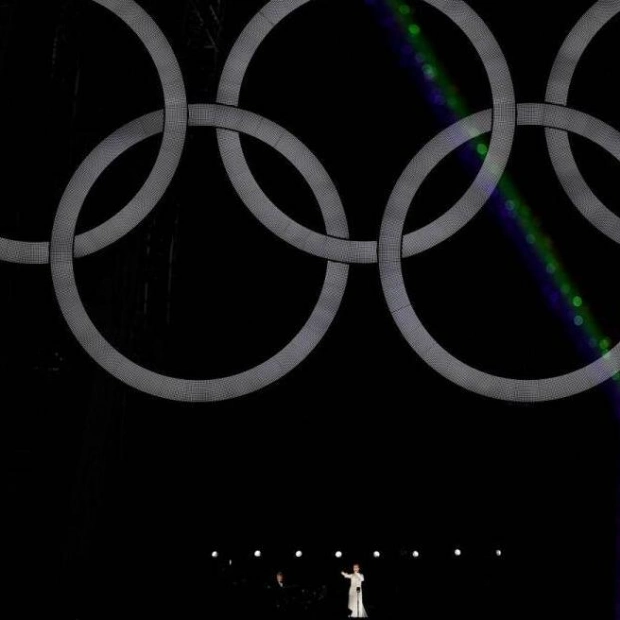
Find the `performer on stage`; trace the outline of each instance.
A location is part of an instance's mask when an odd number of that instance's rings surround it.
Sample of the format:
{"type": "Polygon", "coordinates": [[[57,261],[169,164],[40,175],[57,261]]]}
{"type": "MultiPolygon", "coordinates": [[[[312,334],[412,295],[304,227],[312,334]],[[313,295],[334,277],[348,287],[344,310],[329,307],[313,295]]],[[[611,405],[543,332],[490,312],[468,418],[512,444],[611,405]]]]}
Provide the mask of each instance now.
{"type": "Polygon", "coordinates": [[[290,603],[291,603],[290,598],[291,593],[289,587],[285,582],[284,572],[278,571],[275,576],[275,580],[270,584],[270,588],[272,595],[272,609],[279,615],[284,615],[289,611],[290,603]]]}
{"type": "Polygon", "coordinates": [[[356,563],[357,564],[353,564],[353,573],[340,572],[344,577],[350,580],[350,584],[348,602],[348,607],[351,612],[350,617],[368,617],[363,605],[362,584],[364,577],[360,570],[360,565],[356,563]]]}
{"type": "Polygon", "coordinates": [[[282,571],[278,571],[276,574],[276,586],[274,587],[281,589],[286,587],[284,580],[284,575],[282,571]]]}

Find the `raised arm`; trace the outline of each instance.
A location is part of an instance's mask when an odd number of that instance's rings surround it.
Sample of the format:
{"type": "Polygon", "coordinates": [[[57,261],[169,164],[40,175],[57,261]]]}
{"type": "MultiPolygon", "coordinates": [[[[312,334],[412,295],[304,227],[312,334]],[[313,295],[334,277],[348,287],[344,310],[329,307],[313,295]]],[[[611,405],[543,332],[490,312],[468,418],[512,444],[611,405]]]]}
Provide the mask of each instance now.
{"type": "Polygon", "coordinates": [[[352,575],[347,573],[343,571],[342,570],[341,575],[344,577],[348,579],[351,579],[352,575]]]}

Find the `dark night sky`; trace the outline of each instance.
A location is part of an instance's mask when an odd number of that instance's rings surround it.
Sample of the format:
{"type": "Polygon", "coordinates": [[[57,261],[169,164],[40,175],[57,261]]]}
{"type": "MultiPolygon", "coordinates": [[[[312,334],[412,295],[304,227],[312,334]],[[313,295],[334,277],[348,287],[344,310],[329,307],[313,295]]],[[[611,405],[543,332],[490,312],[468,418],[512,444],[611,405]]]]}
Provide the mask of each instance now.
{"type": "MultiPolygon", "coordinates": [[[[501,546],[507,571],[503,611],[546,617],[577,611],[601,618],[612,606],[617,427],[609,385],[563,401],[528,406],[484,399],[446,382],[415,355],[397,331],[383,298],[376,266],[353,266],[343,306],[323,342],[301,366],[272,386],[242,399],[216,404],[178,404],[146,396],[106,376],[80,348],[65,325],[55,300],[48,268],[1,264],[0,273],[5,286],[1,367],[5,379],[3,417],[8,444],[15,582],[40,592],[66,610],[81,596],[84,611],[129,591],[137,598],[159,586],[174,600],[190,577],[198,583],[212,547],[244,553],[256,547],[347,548],[362,556],[375,546],[394,551],[417,546],[442,559],[456,544],[481,556],[501,546]]],[[[154,215],[115,245],[79,262],[76,271],[85,306],[104,335],[130,358],[160,372],[189,377],[217,377],[248,368],[280,350],[305,321],[318,294],[326,265],[278,241],[251,217],[227,180],[212,129],[192,129],[177,177],[154,215]],[[175,236],[170,297],[165,257],[175,236]],[[144,314],[145,281],[151,288],[150,304],[144,314]]],[[[441,129],[415,82],[399,65],[386,33],[362,0],[317,0],[290,17],[261,48],[248,72],[240,104],[286,127],[319,157],[340,191],[353,239],[376,239],[383,210],[396,180],[413,155],[441,129]]],[[[90,150],[120,125],[161,106],[161,92],[148,56],[126,27],[94,3],[52,1],[36,6],[12,2],[0,52],[4,119],[0,235],[27,240],[48,239],[57,203],[74,170],[90,150]]],[[[407,261],[405,275],[410,296],[433,336],[459,358],[488,372],[523,378],[552,376],[587,364],[572,335],[548,307],[517,249],[487,208],[443,245],[407,261]]],[[[542,129],[519,129],[508,171],[544,226],[608,337],[618,342],[620,297],[613,277],[620,250],[585,221],[563,193],[550,164],[542,129]]],[[[499,40],[511,68],[518,101],[543,101],[548,72],[562,40],[591,2],[471,2],[499,40]]],[[[204,53],[194,52],[183,24],[184,2],[143,1],[179,55],[190,103],[214,101],[218,73],[235,39],[262,1],[227,2],[215,75],[203,70],[204,53]]],[[[615,19],[589,47],[575,78],[570,104],[620,127],[614,90],[619,24],[615,19]]],[[[489,106],[489,87],[476,54],[452,23],[422,5],[419,22],[474,111],[489,106]]],[[[139,189],[157,156],[158,139],[150,139],[118,160],[95,186],[77,226],[81,231],[109,217],[139,189]]],[[[243,146],[260,185],[285,212],[310,227],[323,229],[316,203],[293,168],[266,147],[246,138],[243,146]]],[[[408,220],[409,230],[430,221],[462,195],[472,178],[454,154],[429,178],[408,220]]],[[[618,214],[615,162],[584,140],[573,138],[576,158],[598,195],[618,214]]]]}

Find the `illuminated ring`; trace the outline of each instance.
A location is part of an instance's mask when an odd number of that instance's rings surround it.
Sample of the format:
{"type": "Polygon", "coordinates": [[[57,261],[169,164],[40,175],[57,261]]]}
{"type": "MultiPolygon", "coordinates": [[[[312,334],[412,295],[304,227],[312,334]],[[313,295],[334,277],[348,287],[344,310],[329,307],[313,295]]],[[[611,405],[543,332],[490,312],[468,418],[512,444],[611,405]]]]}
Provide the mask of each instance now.
{"type": "MultiPolygon", "coordinates": [[[[503,173],[511,152],[516,123],[516,106],[510,73],[502,51],[484,21],[462,0],[423,0],[450,18],[472,42],[482,61],[491,85],[493,104],[493,130],[489,150],[481,170],[472,185],[465,194],[449,211],[432,223],[405,236],[404,257],[410,256],[430,248],[451,236],[476,215],[494,191],[503,173]]],[[[377,263],[377,243],[334,238],[318,233],[300,225],[277,208],[261,190],[248,165],[243,152],[239,134],[218,129],[218,141],[222,158],[230,179],[238,194],[255,217],[274,234],[295,247],[312,255],[346,263],[377,263]]],[[[278,23],[310,0],[272,0],[253,19],[244,30],[235,44],[225,64],[219,86],[217,99],[219,103],[235,106],[239,105],[240,91],[246,71],[258,47],[278,23]]]]}
{"type": "MultiPolygon", "coordinates": [[[[607,208],[592,191],[580,172],[572,150],[568,134],[564,131],[549,129],[545,133],[553,167],[565,192],[578,209],[597,229],[615,242],[620,243],[620,218],[607,208]]],[[[587,47],[599,31],[615,16],[620,12],[620,0],[601,0],[586,12],[570,33],[562,45],[552,68],[546,94],[546,101],[566,106],[573,77],[578,64],[587,47]]]]}
{"type": "MultiPolygon", "coordinates": [[[[339,308],[345,291],[349,266],[329,261],[320,297],[309,319],[291,342],[273,357],[250,370],[228,377],[209,380],[190,380],[169,377],[146,369],[127,359],[106,341],[89,318],[80,298],[73,269],[73,243],[77,220],[88,192],[107,166],[131,147],[162,131],[162,111],[144,116],[123,127],[99,145],[83,162],[71,180],[63,196],[55,218],[51,241],[50,260],[54,288],[62,313],[72,332],[85,350],[98,364],[122,382],[146,393],[176,401],[205,402],[235,398],[258,390],[284,376],[305,359],[325,335],[339,308]]],[[[319,162],[305,146],[277,125],[253,113],[218,105],[194,105],[189,108],[191,126],[213,126],[246,133],[272,146],[286,157],[293,153],[292,162],[300,163],[299,170],[313,191],[324,215],[330,213],[331,217],[325,221],[329,234],[347,236],[344,210],[338,199],[328,200],[325,196],[337,196],[332,183],[319,162]],[[322,189],[331,185],[333,190],[325,194],[322,189]]]]}
{"type": "MultiPolygon", "coordinates": [[[[140,39],[148,51],[156,67],[162,85],[165,111],[165,124],[161,146],[156,162],[149,176],[134,198],[117,214],[102,224],[78,236],[75,240],[75,256],[80,257],[99,251],[121,238],[141,222],[159,202],[173,178],[183,151],[187,126],[187,105],[184,85],[181,71],[173,51],[162,32],[150,16],[132,0],[93,0],[120,18],[140,39]]],[[[49,261],[49,244],[45,242],[25,242],[0,238],[0,260],[14,263],[45,264],[49,261]]]]}
{"type": "MultiPolygon", "coordinates": [[[[503,400],[531,402],[553,400],[577,394],[596,386],[610,378],[620,370],[620,344],[616,345],[610,352],[583,368],[563,375],[545,379],[519,380],[495,376],[470,367],[453,356],[440,346],[424,327],[411,305],[403,279],[401,253],[405,219],[418,189],[433,169],[452,151],[468,141],[490,131],[492,124],[492,110],[487,110],[462,120],[443,131],[422,149],[397,183],[388,203],[382,223],[379,244],[379,267],[382,286],[389,309],[402,334],[417,354],[442,376],[468,390],[485,396],[503,400]]],[[[591,140],[609,152],[620,162],[620,133],[604,123],[582,112],[548,104],[519,104],[517,121],[519,125],[545,126],[573,132],[591,140]]]]}

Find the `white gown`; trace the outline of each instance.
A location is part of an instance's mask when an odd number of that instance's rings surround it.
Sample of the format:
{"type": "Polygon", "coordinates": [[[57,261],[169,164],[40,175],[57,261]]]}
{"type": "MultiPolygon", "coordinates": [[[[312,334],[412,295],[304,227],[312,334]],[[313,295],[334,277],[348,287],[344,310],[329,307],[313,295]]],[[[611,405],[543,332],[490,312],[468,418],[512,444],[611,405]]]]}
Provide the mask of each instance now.
{"type": "Polygon", "coordinates": [[[349,589],[348,606],[352,613],[350,617],[368,617],[368,616],[363,605],[363,598],[362,583],[364,580],[364,576],[360,573],[351,573],[353,574],[344,573],[344,577],[350,580],[351,584],[349,589]],[[358,593],[357,588],[360,587],[359,598],[358,600],[358,593]]]}

